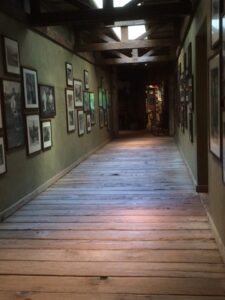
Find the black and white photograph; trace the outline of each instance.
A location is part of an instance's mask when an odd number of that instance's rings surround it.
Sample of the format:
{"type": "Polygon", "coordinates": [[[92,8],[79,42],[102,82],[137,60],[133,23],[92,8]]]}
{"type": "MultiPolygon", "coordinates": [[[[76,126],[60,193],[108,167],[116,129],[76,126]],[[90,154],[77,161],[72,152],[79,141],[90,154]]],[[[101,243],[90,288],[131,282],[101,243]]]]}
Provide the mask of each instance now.
{"type": "Polygon", "coordinates": [[[20,63],[19,48],[18,43],[17,41],[7,37],[3,37],[4,50],[5,58],[5,65],[6,73],[17,75],[20,75],[20,63]]]}
{"type": "Polygon", "coordinates": [[[88,90],[89,88],[89,74],[87,70],[84,70],[84,86],[85,90],[88,90]]]}
{"type": "Polygon", "coordinates": [[[83,107],[83,88],[82,81],[75,79],[74,80],[74,95],[75,107],[83,107]]]}
{"type": "Polygon", "coordinates": [[[104,127],[104,112],[102,108],[100,108],[99,111],[99,127],[102,128],[104,127]]]}
{"type": "Polygon", "coordinates": [[[210,150],[216,157],[220,159],[220,147],[221,143],[220,138],[220,56],[221,55],[217,54],[216,55],[209,59],[209,100],[210,124],[209,128],[210,130],[210,150]]]}
{"type": "Polygon", "coordinates": [[[94,92],[90,92],[89,94],[90,102],[90,110],[91,124],[92,126],[95,125],[95,96],[94,92]]]}
{"type": "Polygon", "coordinates": [[[85,119],[84,119],[85,117],[84,112],[82,110],[78,110],[77,112],[78,124],[78,135],[80,136],[84,134],[85,132],[85,119]]]}
{"type": "Polygon", "coordinates": [[[40,107],[40,113],[42,118],[50,118],[54,117],[56,113],[55,104],[55,91],[53,86],[43,85],[39,85],[39,89],[40,107]]]}
{"type": "Polygon", "coordinates": [[[84,112],[89,112],[90,110],[90,101],[89,92],[85,91],[83,92],[84,104],[84,112]]]}
{"type": "Polygon", "coordinates": [[[211,0],[211,47],[213,48],[217,46],[219,42],[220,36],[220,4],[221,6],[220,0],[211,0]]]}
{"type": "Polygon", "coordinates": [[[2,82],[3,100],[2,98],[3,104],[4,120],[5,124],[4,125],[6,140],[6,146],[7,150],[23,146],[25,142],[24,133],[24,126],[22,110],[21,83],[17,81],[7,80],[3,80],[2,82]]]}
{"type": "Polygon", "coordinates": [[[90,133],[91,131],[91,115],[90,114],[86,114],[86,127],[87,133],[90,133]]]}
{"type": "Polygon", "coordinates": [[[38,93],[37,72],[34,70],[26,68],[23,68],[23,79],[24,91],[25,105],[25,109],[37,109],[39,108],[38,93]]]}
{"type": "Polygon", "coordinates": [[[69,87],[73,87],[73,67],[71,63],[66,62],[66,78],[67,86],[69,87]]]}
{"type": "Polygon", "coordinates": [[[30,155],[39,152],[41,149],[41,139],[40,122],[40,118],[38,114],[34,114],[30,115],[26,115],[27,136],[27,147],[28,155],[30,155]]]}
{"type": "Polygon", "coordinates": [[[42,121],[41,126],[42,124],[42,146],[44,150],[50,149],[52,146],[52,134],[51,121],[49,120],[47,121],[42,121]]]}
{"type": "Polygon", "coordinates": [[[68,132],[72,132],[75,131],[76,127],[75,121],[75,117],[74,100],[74,91],[69,89],[66,89],[65,91],[66,95],[66,99],[67,123],[67,130],[68,132]]]}
{"type": "Polygon", "coordinates": [[[4,141],[3,137],[0,137],[0,175],[6,173],[6,163],[5,150],[4,141]]]}

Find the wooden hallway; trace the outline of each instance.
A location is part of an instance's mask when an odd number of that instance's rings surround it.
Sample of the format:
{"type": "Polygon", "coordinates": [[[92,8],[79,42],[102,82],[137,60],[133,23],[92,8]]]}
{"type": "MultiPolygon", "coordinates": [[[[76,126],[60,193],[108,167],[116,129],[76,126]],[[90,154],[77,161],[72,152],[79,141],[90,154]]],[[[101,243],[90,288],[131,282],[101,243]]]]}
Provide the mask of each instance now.
{"type": "Polygon", "coordinates": [[[206,213],[193,186],[187,170],[172,138],[143,135],[120,138],[110,143],[89,158],[47,190],[17,212],[0,225],[0,300],[24,299],[31,300],[225,300],[225,268],[209,224],[206,213]]]}

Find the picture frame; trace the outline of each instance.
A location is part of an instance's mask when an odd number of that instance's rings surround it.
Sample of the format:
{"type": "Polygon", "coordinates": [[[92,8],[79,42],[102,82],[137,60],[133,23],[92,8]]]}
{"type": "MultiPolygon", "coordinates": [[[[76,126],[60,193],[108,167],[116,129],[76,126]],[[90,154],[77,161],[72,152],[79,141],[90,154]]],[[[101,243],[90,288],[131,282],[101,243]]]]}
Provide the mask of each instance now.
{"type": "Polygon", "coordinates": [[[190,75],[187,80],[186,93],[187,96],[190,109],[193,113],[194,109],[194,94],[193,87],[194,89],[193,84],[194,80],[193,79],[193,75],[190,75]]]}
{"type": "Polygon", "coordinates": [[[42,146],[43,150],[49,150],[52,146],[52,131],[51,120],[46,120],[41,122],[42,141],[42,146]]]}
{"type": "Polygon", "coordinates": [[[90,110],[93,111],[95,110],[95,93],[94,92],[90,92],[89,94],[90,104],[90,110]]]}
{"type": "Polygon", "coordinates": [[[76,130],[75,116],[74,101],[74,91],[71,89],[65,89],[66,103],[67,122],[67,129],[68,133],[73,132],[76,130]]]}
{"type": "Polygon", "coordinates": [[[103,108],[102,107],[103,105],[102,92],[103,91],[102,87],[99,87],[98,90],[98,103],[99,107],[103,108]]]}
{"type": "Polygon", "coordinates": [[[26,115],[26,119],[27,137],[27,151],[28,155],[31,155],[40,152],[42,147],[41,138],[40,120],[40,116],[37,114],[28,114],[30,115],[26,115]]]}
{"type": "Polygon", "coordinates": [[[5,148],[4,139],[1,135],[0,138],[0,175],[2,175],[6,173],[7,172],[6,157],[5,148]]]}
{"type": "Polygon", "coordinates": [[[3,36],[3,44],[4,52],[5,72],[8,74],[17,75],[18,77],[21,73],[20,65],[20,61],[19,46],[18,41],[15,40],[5,36],[3,36]]]}
{"type": "Polygon", "coordinates": [[[215,48],[219,44],[220,36],[220,27],[221,29],[220,22],[220,13],[221,1],[219,0],[211,0],[211,48],[215,48]]]}
{"type": "Polygon", "coordinates": [[[223,182],[225,185],[225,111],[223,111],[222,118],[222,122],[223,138],[223,148],[222,146],[223,150],[223,156],[222,154],[223,160],[223,182]]]}
{"type": "Polygon", "coordinates": [[[209,143],[209,147],[210,151],[213,155],[219,159],[220,159],[221,153],[221,140],[220,135],[221,137],[220,122],[220,55],[221,54],[217,53],[209,59],[209,136],[210,134],[209,143]]]}
{"type": "Polygon", "coordinates": [[[55,95],[55,90],[53,86],[39,84],[39,92],[40,112],[41,118],[53,118],[56,114],[55,95]]]}
{"type": "Polygon", "coordinates": [[[87,115],[86,113],[86,127],[87,133],[90,133],[91,131],[91,116],[89,112],[87,115]]]}
{"type": "Polygon", "coordinates": [[[75,106],[76,108],[81,107],[83,107],[83,84],[81,80],[75,79],[74,80],[74,96],[75,106]]]}
{"type": "Polygon", "coordinates": [[[101,107],[99,110],[99,127],[102,128],[104,127],[104,111],[101,107]]]}
{"type": "Polygon", "coordinates": [[[193,112],[191,111],[189,111],[189,138],[191,143],[195,142],[194,141],[194,137],[193,126],[193,112]]]}
{"type": "Polygon", "coordinates": [[[77,111],[78,127],[78,135],[80,136],[84,135],[85,131],[85,125],[84,116],[84,112],[83,110],[79,110],[77,111]]]}
{"type": "Polygon", "coordinates": [[[106,90],[103,90],[102,95],[102,107],[105,112],[107,109],[107,101],[106,94],[106,90]]]}
{"type": "Polygon", "coordinates": [[[22,69],[23,79],[24,96],[25,104],[25,109],[39,109],[38,87],[37,72],[36,70],[23,67],[22,69]]]}
{"type": "Polygon", "coordinates": [[[65,63],[66,75],[66,83],[68,87],[73,87],[74,82],[73,79],[73,65],[71,63],[67,62],[65,63]]]}
{"type": "Polygon", "coordinates": [[[84,86],[85,90],[88,90],[89,88],[89,72],[86,70],[84,70],[84,86]]]}
{"type": "Polygon", "coordinates": [[[25,145],[24,123],[22,107],[22,90],[20,81],[2,79],[2,90],[3,112],[4,128],[6,140],[6,149],[9,150],[21,147],[25,145]]]}
{"type": "Polygon", "coordinates": [[[89,112],[90,110],[90,96],[89,92],[85,91],[83,93],[84,104],[83,108],[84,112],[89,112]]]}

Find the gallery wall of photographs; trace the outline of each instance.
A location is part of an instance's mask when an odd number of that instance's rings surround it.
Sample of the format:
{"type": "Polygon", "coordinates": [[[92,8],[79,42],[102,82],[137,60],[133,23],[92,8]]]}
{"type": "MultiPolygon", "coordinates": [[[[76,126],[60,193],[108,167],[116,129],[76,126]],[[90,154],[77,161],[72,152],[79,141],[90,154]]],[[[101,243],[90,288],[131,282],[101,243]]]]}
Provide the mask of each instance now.
{"type": "MultiPolygon", "coordinates": [[[[52,148],[53,144],[52,137],[52,120],[56,115],[55,87],[47,84],[38,82],[38,74],[37,70],[20,65],[20,59],[19,46],[18,41],[3,35],[4,63],[5,74],[1,82],[0,113],[0,175],[7,173],[6,153],[22,147],[26,146],[28,156],[32,156],[52,148]]],[[[73,65],[65,61],[66,80],[65,97],[67,129],[68,133],[74,132],[77,127],[79,137],[87,133],[91,133],[92,128],[96,122],[95,92],[89,91],[89,73],[85,69],[83,73],[84,79],[73,79],[73,65]]],[[[104,106],[99,107],[100,129],[108,124],[109,94],[107,90],[101,89],[102,104],[104,101],[104,106]]]]}

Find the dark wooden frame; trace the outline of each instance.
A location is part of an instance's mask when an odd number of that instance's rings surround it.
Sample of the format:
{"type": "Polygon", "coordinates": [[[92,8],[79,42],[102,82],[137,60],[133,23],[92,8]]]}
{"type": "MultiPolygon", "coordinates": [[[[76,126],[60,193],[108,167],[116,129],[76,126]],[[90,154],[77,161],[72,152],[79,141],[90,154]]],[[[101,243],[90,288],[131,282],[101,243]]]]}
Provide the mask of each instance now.
{"type": "Polygon", "coordinates": [[[83,108],[84,112],[89,112],[90,110],[90,95],[88,91],[84,91],[83,94],[83,108]],[[87,96],[88,98],[88,99],[86,98],[87,96]]]}
{"type": "Polygon", "coordinates": [[[71,63],[67,62],[65,64],[66,78],[66,83],[68,87],[73,87],[73,82],[74,84],[73,79],[73,65],[71,63]],[[69,82],[70,78],[69,80],[68,71],[68,67],[71,67],[72,77],[72,83],[69,82]]]}
{"type": "Polygon", "coordinates": [[[67,89],[66,87],[65,92],[66,108],[67,124],[67,132],[70,133],[75,131],[76,129],[75,111],[74,106],[74,91],[71,89],[67,89]],[[71,92],[72,93],[73,103],[73,109],[69,108],[68,103],[68,92],[71,92]],[[69,121],[69,113],[72,112],[73,112],[74,123],[74,127],[72,128],[70,128],[69,121]]]}
{"type": "Polygon", "coordinates": [[[38,85],[39,89],[39,98],[40,114],[41,118],[53,118],[56,114],[56,107],[55,94],[55,90],[54,86],[47,85],[43,84],[40,84],[38,85]],[[51,90],[52,91],[54,107],[54,110],[50,111],[52,112],[46,113],[43,108],[42,97],[42,88],[47,88],[51,90]]]}
{"type": "Polygon", "coordinates": [[[7,36],[3,36],[2,38],[3,42],[4,61],[5,72],[8,74],[16,76],[20,76],[21,75],[20,60],[20,56],[19,45],[18,41],[7,36]],[[10,70],[10,68],[8,64],[8,54],[6,48],[6,39],[16,44],[17,48],[16,50],[18,57],[18,67],[14,67],[19,71],[16,71],[10,70]]]}
{"type": "Polygon", "coordinates": [[[75,106],[76,108],[83,107],[84,103],[83,94],[83,85],[82,81],[78,79],[74,79],[74,100],[75,106]],[[80,103],[77,104],[76,97],[75,87],[78,82],[81,88],[81,99],[80,103]]]}
{"type": "Polygon", "coordinates": [[[44,151],[47,150],[51,149],[53,145],[52,138],[52,125],[51,120],[42,120],[41,123],[41,132],[42,144],[42,148],[44,151]],[[50,123],[51,140],[51,145],[46,147],[45,145],[44,138],[43,130],[44,126],[43,128],[44,123],[50,123]]]}
{"type": "Polygon", "coordinates": [[[91,133],[91,114],[89,113],[87,114],[86,115],[86,129],[87,133],[91,133]],[[88,117],[90,120],[90,128],[88,125],[88,117]]]}
{"type": "Polygon", "coordinates": [[[84,89],[87,90],[89,89],[89,72],[86,70],[84,70],[84,89]]]}
{"type": "Polygon", "coordinates": [[[4,165],[3,163],[5,170],[3,171],[1,171],[1,166],[0,169],[0,176],[5,175],[3,174],[7,173],[7,163],[6,154],[5,143],[4,136],[0,136],[0,145],[1,143],[2,145],[3,155],[4,160],[3,158],[4,165]],[[2,139],[2,143],[1,142],[1,138],[2,139]]]}
{"type": "Polygon", "coordinates": [[[37,112],[39,109],[39,104],[38,87],[38,77],[37,70],[25,67],[22,67],[23,84],[24,100],[24,105],[25,109],[30,110],[34,110],[34,112],[37,112]],[[35,100],[36,100],[35,104],[32,104],[28,105],[27,96],[27,88],[25,78],[25,72],[28,72],[26,71],[33,73],[33,74],[35,77],[35,100]]]}
{"type": "Polygon", "coordinates": [[[220,40],[221,24],[220,16],[221,6],[221,0],[211,0],[211,17],[210,32],[211,32],[210,36],[211,44],[211,48],[216,48],[219,44],[220,40]],[[219,22],[218,27],[219,25],[219,29],[214,33],[213,28],[213,19],[215,15],[217,19],[218,17],[219,22]]]}
{"type": "Polygon", "coordinates": [[[77,110],[77,115],[78,129],[78,136],[83,136],[85,133],[85,123],[84,119],[85,115],[83,110],[77,110]],[[83,115],[83,130],[81,133],[81,129],[79,119],[79,114],[82,113],[83,115]]]}
{"type": "Polygon", "coordinates": [[[27,153],[30,157],[30,155],[34,155],[40,153],[42,149],[42,139],[41,130],[40,117],[38,113],[33,114],[32,112],[32,114],[28,114],[25,116],[26,122],[26,128],[27,144],[27,153]],[[32,116],[37,117],[38,117],[39,121],[38,119],[39,131],[39,139],[40,141],[39,146],[40,144],[39,148],[33,151],[31,151],[29,140],[28,125],[28,118],[32,116]]]}

